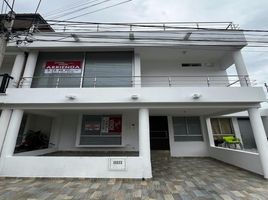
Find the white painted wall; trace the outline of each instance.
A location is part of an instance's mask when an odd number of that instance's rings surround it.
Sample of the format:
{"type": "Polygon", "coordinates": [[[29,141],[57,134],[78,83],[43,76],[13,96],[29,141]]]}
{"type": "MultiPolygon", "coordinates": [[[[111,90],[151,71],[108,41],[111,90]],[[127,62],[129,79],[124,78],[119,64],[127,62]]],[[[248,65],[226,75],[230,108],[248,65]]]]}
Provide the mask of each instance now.
{"type": "MultiPolygon", "coordinates": [[[[257,153],[249,152],[241,150],[233,149],[218,147],[213,146],[213,144],[210,144],[208,148],[208,152],[209,156],[213,158],[221,161],[241,168],[255,173],[263,175],[263,172],[260,160],[259,154],[257,153]]],[[[206,123],[206,129],[211,131],[210,123],[206,123]]],[[[211,133],[207,135],[212,139],[213,139],[213,134],[211,133]]]]}
{"type": "MultiPolygon", "coordinates": [[[[108,31],[104,32],[100,31],[96,33],[97,29],[96,27],[96,31],[86,33],[87,37],[83,37],[85,33],[81,36],[77,32],[75,33],[79,39],[80,42],[75,42],[72,37],[63,39],[62,41],[62,37],[57,36],[53,33],[46,33],[46,36],[43,36],[44,33],[35,33],[33,37],[36,39],[40,39],[47,40],[47,35],[50,35],[51,42],[47,41],[34,41],[33,43],[23,44],[25,43],[19,44],[21,48],[29,49],[44,48],[54,48],[65,47],[69,48],[96,47],[119,47],[126,46],[124,47],[141,46],[174,46],[197,45],[202,45],[206,47],[209,45],[214,46],[237,46],[238,49],[246,45],[246,41],[243,33],[239,34],[236,31],[232,40],[231,40],[223,36],[222,31],[201,30],[202,36],[199,35],[198,34],[199,30],[194,31],[189,40],[183,40],[184,36],[190,30],[185,30],[183,35],[183,30],[179,30],[181,34],[176,34],[176,38],[179,40],[170,40],[170,38],[174,38],[174,30],[164,31],[163,30],[157,31],[138,31],[134,32],[134,37],[141,38],[146,38],[142,40],[129,40],[129,31],[112,32],[108,31]],[[206,40],[200,41],[191,40],[191,38],[196,39],[197,34],[198,38],[202,37],[206,40]],[[167,38],[167,40],[163,40],[159,41],[158,39],[153,40],[152,38],[160,38],[167,38]],[[108,38],[106,37],[111,36],[115,37],[114,39],[108,38]],[[239,37],[239,42],[235,41],[239,37]],[[58,39],[61,39],[61,41],[57,42],[58,39]],[[96,39],[96,34],[98,36],[96,39]]],[[[8,49],[12,48],[17,47],[16,43],[8,43],[8,49]]],[[[229,30],[230,34],[233,31],[229,30]]],[[[20,38],[23,40],[24,38],[20,38]]]]}
{"type": "MultiPolygon", "coordinates": [[[[172,85],[181,86],[202,86],[207,87],[207,77],[209,77],[211,86],[221,86],[228,85],[228,78],[224,76],[227,76],[227,72],[219,67],[219,63],[215,63],[212,67],[208,67],[204,66],[200,67],[182,67],[181,64],[184,63],[200,63],[204,65],[207,61],[200,57],[192,57],[184,61],[179,59],[177,60],[142,60],[141,67],[141,76],[172,76],[171,81],[172,85]],[[174,77],[176,76],[205,76],[203,77],[174,77]],[[212,76],[222,76],[224,77],[214,77],[212,76]]],[[[149,78],[142,77],[142,85],[147,86],[168,86],[168,78],[157,77],[157,78],[149,78]]]]}
{"type": "Polygon", "coordinates": [[[201,126],[203,134],[203,137],[204,141],[200,141],[186,142],[187,141],[182,142],[178,142],[174,141],[174,132],[173,125],[172,116],[168,116],[169,131],[170,141],[170,152],[172,157],[207,157],[208,155],[208,143],[206,133],[204,127],[204,121],[201,116],[201,118],[200,123],[201,121],[201,126]]]}
{"type": "Polygon", "coordinates": [[[255,153],[238,150],[225,148],[217,147],[210,147],[209,149],[209,153],[210,157],[241,168],[258,174],[263,175],[263,171],[261,165],[260,159],[258,153],[255,153]]]}
{"type": "Polygon", "coordinates": [[[0,171],[0,176],[9,177],[64,177],[99,178],[152,178],[150,177],[145,177],[143,173],[145,169],[143,165],[142,159],[138,157],[121,157],[126,159],[126,171],[112,171],[108,169],[109,163],[109,157],[52,157],[14,156],[12,157],[7,157],[3,158],[0,171]]]}
{"type": "MultiPolygon", "coordinates": [[[[98,150],[103,151],[103,147],[98,148],[94,148],[90,147],[91,148],[81,147],[75,147],[76,138],[77,134],[77,129],[79,121],[79,118],[80,114],[67,114],[61,116],[60,133],[58,146],[58,150],[63,151],[79,151],[98,150]]],[[[114,148],[105,147],[105,150],[120,151],[124,150],[129,151],[139,151],[138,140],[138,118],[137,111],[129,111],[125,112],[119,111],[119,112],[115,114],[122,114],[122,148],[118,147],[114,148]]],[[[101,112],[100,114],[96,113],[92,114],[95,115],[103,115],[101,114],[109,115],[109,112],[101,112]]]]}
{"type": "Polygon", "coordinates": [[[134,104],[141,103],[184,103],[182,102],[190,103],[194,102],[195,103],[221,103],[219,102],[228,103],[256,103],[264,101],[266,98],[262,88],[258,87],[229,88],[225,87],[218,88],[218,87],[164,87],[147,87],[143,88],[71,88],[8,88],[7,91],[8,94],[0,97],[0,103],[4,103],[5,105],[12,104],[27,104],[27,106],[32,105],[39,104],[57,104],[57,108],[68,104],[77,105],[85,103],[95,103],[99,104],[106,103],[110,104],[119,103],[130,103],[134,104]],[[196,93],[198,93],[202,95],[200,99],[196,100],[191,97],[196,93]],[[139,99],[135,101],[131,99],[132,94],[139,95],[139,99]],[[70,100],[65,97],[71,94],[77,98],[74,100],[70,100]]]}

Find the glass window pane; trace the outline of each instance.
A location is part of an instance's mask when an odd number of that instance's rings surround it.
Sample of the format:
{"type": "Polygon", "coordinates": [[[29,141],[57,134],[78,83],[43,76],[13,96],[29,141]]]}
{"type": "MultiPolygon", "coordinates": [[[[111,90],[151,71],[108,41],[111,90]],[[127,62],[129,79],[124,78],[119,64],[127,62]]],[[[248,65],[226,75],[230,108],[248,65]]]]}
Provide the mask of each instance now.
{"type": "Polygon", "coordinates": [[[78,87],[80,86],[81,78],[81,74],[82,70],[81,69],[75,73],[71,71],[65,72],[65,73],[57,71],[58,72],[48,73],[46,70],[46,66],[48,62],[71,62],[75,61],[75,62],[79,61],[82,68],[82,63],[84,55],[83,53],[77,52],[63,52],[59,53],[51,52],[44,52],[39,54],[33,80],[32,81],[32,87],[37,88],[48,88],[63,87],[67,88],[72,87],[78,87]]]}
{"type": "Polygon", "coordinates": [[[184,117],[173,117],[173,121],[174,135],[187,135],[186,121],[184,117]]]}
{"type": "Polygon", "coordinates": [[[218,119],[214,118],[209,119],[211,120],[211,123],[213,134],[218,135],[216,134],[221,134],[220,128],[219,125],[218,119]]]}
{"type": "Polygon", "coordinates": [[[130,87],[132,79],[132,68],[133,52],[98,52],[94,53],[86,53],[86,61],[85,70],[84,74],[83,87],[130,87]],[[95,79],[96,76],[96,81],[95,79]]]}
{"type": "Polygon", "coordinates": [[[100,135],[101,129],[101,116],[94,116],[84,115],[82,119],[81,135],[100,135]]]}
{"type": "Polygon", "coordinates": [[[189,135],[202,135],[201,126],[199,117],[187,117],[187,119],[188,131],[189,135]]]}
{"type": "Polygon", "coordinates": [[[220,121],[221,128],[222,132],[222,134],[233,134],[232,124],[230,123],[232,123],[230,118],[221,118],[220,121]]]}
{"type": "Polygon", "coordinates": [[[83,115],[82,119],[82,123],[80,139],[80,145],[120,145],[121,143],[122,127],[122,116],[118,115],[109,116],[87,115],[83,115]]]}

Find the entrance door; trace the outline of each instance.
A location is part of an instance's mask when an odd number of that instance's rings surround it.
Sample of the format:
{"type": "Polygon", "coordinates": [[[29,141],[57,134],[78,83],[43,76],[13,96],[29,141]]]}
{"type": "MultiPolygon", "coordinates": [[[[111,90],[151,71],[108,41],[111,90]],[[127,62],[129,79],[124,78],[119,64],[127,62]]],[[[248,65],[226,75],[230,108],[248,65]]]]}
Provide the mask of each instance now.
{"type": "Polygon", "coordinates": [[[168,121],[166,116],[150,116],[150,138],[151,150],[170,150],[169,139],[168,125],[168,121]]]}
{"type": "Polygon", "coordinates": [[[251,121],[247,118],[238,118],[238,122],[241,135],[243,142],[244,148],[249,149],[257,148],[256,147],[256,145],[254,137],[252,128],[250,122],[251,121]]]}

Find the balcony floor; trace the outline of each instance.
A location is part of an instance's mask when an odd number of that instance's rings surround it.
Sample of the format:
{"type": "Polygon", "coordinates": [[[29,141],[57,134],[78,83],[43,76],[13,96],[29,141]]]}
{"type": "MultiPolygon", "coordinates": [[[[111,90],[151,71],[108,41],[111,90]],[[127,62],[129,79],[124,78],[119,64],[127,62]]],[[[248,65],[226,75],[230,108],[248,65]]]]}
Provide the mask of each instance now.
{"type": "Polygon", "coordinates": [[[268,181],[264,180],[262,177],[232,166],[207,158],[171,158],[167,152],[152,152],[153,171],[154,179],[144,181],[140,180],[104,179],[60,179],[4,178],[0,178],[0,199],[103,199],[154,199],[177,200],[181,199],[185,200],[198,199],[221,199],[225,200],[238,199],[267,199],[268,193],[268,181]]]}

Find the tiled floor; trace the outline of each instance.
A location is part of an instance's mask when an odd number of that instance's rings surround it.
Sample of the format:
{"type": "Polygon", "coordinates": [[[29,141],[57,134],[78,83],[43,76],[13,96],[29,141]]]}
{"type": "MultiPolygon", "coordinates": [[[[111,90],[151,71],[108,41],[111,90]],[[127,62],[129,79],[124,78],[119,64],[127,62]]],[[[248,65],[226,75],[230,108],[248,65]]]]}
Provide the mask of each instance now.
{"type": "Polygon", "coordinates": [[[128,180],[102,179],[98,180],[94,179],[42,179],[0,178],[0,199],[5,199],[9,200],[18,199],[87,199],[118,199],[122,200],[133,199],[163,199],[167,200],[178,199],[198,199],[202,200],[207,199],[215,200],[220,199],[228,200],[235,199],[246,199],[253,200],[255,199],[268,200],[268,181],[264,180],[262,177],[208,158],[171,158],[164,153],[156,153],[154,152],[152,156],[153,164],[153,170],[154,178],[146,181],[138,180],[128,180]]]}

